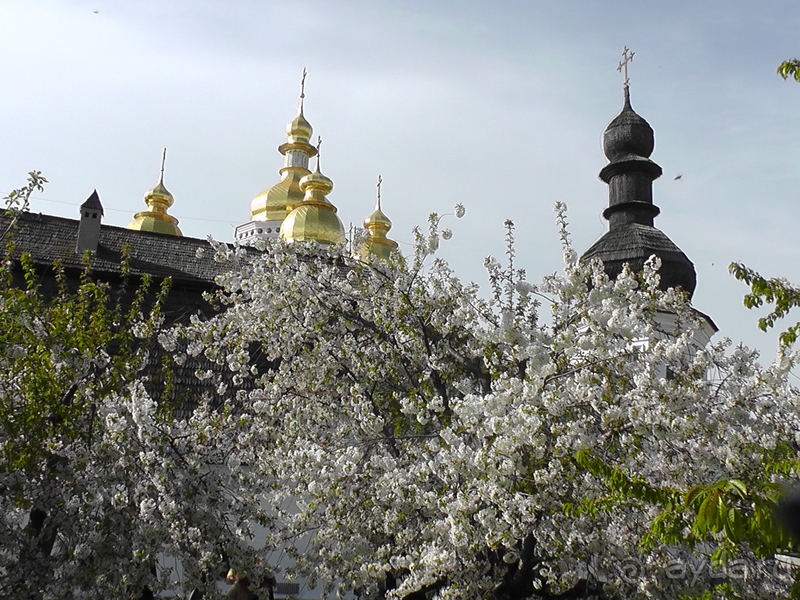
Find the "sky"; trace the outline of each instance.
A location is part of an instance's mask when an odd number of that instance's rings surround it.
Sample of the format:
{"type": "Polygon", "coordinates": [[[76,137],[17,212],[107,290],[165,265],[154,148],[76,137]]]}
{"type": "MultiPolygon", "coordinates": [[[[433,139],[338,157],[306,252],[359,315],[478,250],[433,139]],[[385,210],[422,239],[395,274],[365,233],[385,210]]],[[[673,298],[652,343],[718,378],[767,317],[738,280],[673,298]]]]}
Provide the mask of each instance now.
{"type": "Polygon", "coordinates": [[[0,194],[22,186],[29,170],[41,170],[50,182],[32,201],[31,211],[76,218],[79,206],[96,188],[105,208],[104,223],[123,227],[144,207],[143,194],[157,183],[162,148],[167,147],[165,184],[175,197],[172,213],[186,236],[232,241],[235,225],[249,221],[249,200],[278,181],[285,124],[295,116],[302,69],[307,68],[305,115],[322,139],[322,171],[335,182],[330,197],[346,227],[359,224],[374,209],[376,177],[381,174],[383,210],[395,224],[390,234],[408,254],[414,225],[424,225],[430,212],[449,213],[456,202],[466,206],[464,219],[443,218],[455,235],[440,250],[461,278],[485,285],[483,257],[504,255],[504,221],[515,222],[517,262],[533,281],[563,268],[552,205],[566,202],[574,247],[580,254],[606,231],[607,186],[596,177],[606,161],[600,145],[603,129],[622,107],[622,75],[616,70],[625,45],[636,53],[629,67],[632,107],[655,128],[656,146],[652,158],[665,172],[654,184],[654,201],[662,210],[655,223],[693,260],[699,280],[692,304],[713,318],[723,335],[773,356],[777,337],[756,330],[757,314],[741,306],[746,287],[728,274],[728,264],[738,260],[763,273],[800,283],[800,110],[800,85],[775,74],[780,61],[800,55],[800,5],[793,1],[727,2],[579,0],[316,1],[172,0],[0,0],[0,194]]]}

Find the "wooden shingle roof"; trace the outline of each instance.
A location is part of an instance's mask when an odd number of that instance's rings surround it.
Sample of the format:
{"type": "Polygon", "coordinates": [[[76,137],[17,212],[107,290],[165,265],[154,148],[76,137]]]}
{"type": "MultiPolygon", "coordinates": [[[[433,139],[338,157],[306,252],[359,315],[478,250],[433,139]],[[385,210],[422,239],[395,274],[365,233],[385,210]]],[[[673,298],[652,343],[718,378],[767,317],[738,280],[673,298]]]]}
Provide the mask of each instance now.
{"type": "Polygon", "coordinates": [[[631,222],[611,229],[592,245],[583,255],[582,259],[589,260],[595,257],[600,258],[609,277],[614,278],[621,272],[624,264],[628,263],[634,272],[639,272],[643,269],[645,261],[653,254],[663,262],[660,272],[661,279],[660,288],[680,287],[691,296],[696,288],[696,274],[693,264],[683,252],[661,231],[654,227],[634,222],[631,222]]]}
{"type": "MultiPolygon", "coordinates": [[[[92,263],[92,271],[99,275],[122,275],[122,248],[127,245],[129,249],[131,274],[136,275],[149,274],[158,278],[172,277],[175,282],[193,282],[213,287],[214,278],[224,271],[224,266],[214,261],[214,251],[207,240],[137,231],[108,225],[101,225],[98,247],[92,263]]],[[[77,241],[79,221],[44,214],[22,213],[10,234],[15,244],[14,258],[24,252],[31,255],[35,265],[49,268],[56,259],[60,259],[65,269],[83,269],[82,255],[75,250],[77,241]]],[[[10,217],[0,215],[0,222],[5,230],[10,217]]]]}

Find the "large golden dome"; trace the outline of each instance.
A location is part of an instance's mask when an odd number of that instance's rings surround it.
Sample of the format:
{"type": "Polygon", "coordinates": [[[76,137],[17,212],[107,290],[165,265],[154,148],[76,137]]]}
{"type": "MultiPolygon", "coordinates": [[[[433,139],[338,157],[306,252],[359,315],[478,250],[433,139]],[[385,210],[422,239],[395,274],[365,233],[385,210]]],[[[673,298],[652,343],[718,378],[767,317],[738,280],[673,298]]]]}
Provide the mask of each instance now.
{"type": "Polygon", "coordinates": [[[163,182],[166,148],[162,158],[162,165],[159,180],[156,186],[144,195],[148,210],[136,213],[132,222],[127,225],[127,229],[152,232],[177,236],[183,236],[178,226],[178,220],[167,213],[167,209],[174,204],[174,197],[165,187],[163,182]]]}
{"type": "Polygon", "coordinates": [[[343,225],[337,214],[337,209],[325,197],[333,190],[333,182],[319,171],[319,160],[318,158],[316,171],[302,178],[300,182],[300,187],[305,194],[302,202],[295,207],[283,221],[280,234],[282,239],[289,243],[308,241],[315,241],[321,244],[328,245],[336,244],[345,241],[345,233],[343,225]]]}
{"type": "Polygon", "coordinates": [[[259,193],[251,202],[251,221],[279,221],[285,219],[292,207],[300,203],[303,199],[304,195],[299,185],[300,180],[309,173],[308,169],[300,167],[285,167],[280,170],[281,178],[279,182],[270,188],[259,193]]]}

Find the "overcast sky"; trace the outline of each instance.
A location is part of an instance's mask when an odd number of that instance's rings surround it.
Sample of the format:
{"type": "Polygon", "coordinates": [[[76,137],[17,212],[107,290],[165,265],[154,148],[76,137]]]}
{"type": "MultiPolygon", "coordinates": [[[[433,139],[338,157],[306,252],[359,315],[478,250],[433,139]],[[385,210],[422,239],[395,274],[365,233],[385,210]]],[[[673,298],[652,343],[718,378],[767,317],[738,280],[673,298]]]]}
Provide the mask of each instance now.
{"type": "Polygon", "coordinates": [[[607,188],[596,176],[606,162],[599,143],[603,129],[622,107],[622,76],[616,70],[624,45],[636,52],[630,70],[632,105],[655,129],[656,148],[651,158],[665,170],[654,184],[654,200],[662,212],[655,224],[687,253],[699,273],[694,305],[714,319],[724,335],[772,354],[775,339],[756,331],[756,316],[740,306],[745,287],[726,273],[730,261],[742,261],[766,274],[800,282],[800,84],[782,81],[774,72],[780,61],[800,55],[800,5],[794,2],[516,1],[356,1],[0,0],[0,193],[21,186],[29,169],[40,169],[51,182],[33,201],[32,211],[75,217],[78,205],[96,188],[105,207],[105,223],[124,226],[145,206],[141,195],[156,184],[162,147],[168,147],[165,183],[177,200],[171,210],[186,235],[232,241],[234,225],[249,220],[249,200],[277,182],[282,159],[275,148],[285,140],[284,126],[295,115],[301,70],[308,68],[305,115],[323,140],[322,171],[335,181],[331,199],[345,224],[359,224],[373,209],[377,174],[383,175],[383,208],[395,224],[391,234],[408,253],[412,226],[424,223],[430,211],[449,212],[457,201],[467,206],[466,218],[448,223],[455,235],[441,250],[462,278],[484,284],[483,257],[503,254],[503,222],[511,218],[516,223],[519,262],[533,280],[562,268],[552,209],[554,201],[567,202],[575,247],[580,253],[606,231],[607,188]]]}

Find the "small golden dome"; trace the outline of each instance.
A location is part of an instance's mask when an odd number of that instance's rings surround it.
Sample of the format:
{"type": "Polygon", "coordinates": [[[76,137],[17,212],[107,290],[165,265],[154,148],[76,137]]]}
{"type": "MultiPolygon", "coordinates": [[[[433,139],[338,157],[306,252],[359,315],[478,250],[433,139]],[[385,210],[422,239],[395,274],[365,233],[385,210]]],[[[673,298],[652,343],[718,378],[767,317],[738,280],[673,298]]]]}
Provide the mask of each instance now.
{"type": "Polygon", "coordinates": [[[280,237],[288,243],[299,241],[313,241],[327,245],[340,243],[345,240],[345,233],[343,225],[337,214],[337,208],[330,203],[326,197],[333,189],[333,183],[331,179],[321,173],[319,169],[319,154],[317,154],[317,165],[315,171],[302,178],[299,183],[300,187],[305,193],[303,201],[292,210],[281,225],[280,237]]]}
{"type": "Polygon", "coordinates": [[[161,173],[157,185],[145,194],[144,198],[149,210],[136,213],[132,222],[127,225],[127,229],[152,232],[177,236],[183,236],[178,226],[178,220],[167,213],[167,209],[173,205],[174,197],[165,187],[163,182],[166,148],[162,157],[161,173]]]}
{"type": "Polygon", "coordinates": [[[174,196],[166,188],[163,183],[163,174],[156,186],[149,191],[145,193],[144,197],[146,201],[149,200],[157,201],[164,204],[167,209],[174,204],[174,196]]]}
{"type": "Polygon", "coordinates": [[[365,228],[371,232],[381,232],[385,234],[391,229],[392,223],[386,215],[382,211],[378,205],[374,212],[368,217],[363,222],[365,228]]]}
{"type": "Polygon", "coordinates": [[[379,175],[377,186],[378,188],[376,206],[374,212],[362,222],[369,233],[369,237],[365,241],[360,250],[361,258],[366,258],[368,254],[372,254],[383,260],[388,259],[392,252],[397,249],[398,245],[395,241],[388,238],[387,234],[391,228],[392,224],[390,220],[381,210],[381,203],[380,188],[382,180],[379,175]]]}
{"type": "Polygon", "coordinates": [[[297,116],[286,126],[286,133],[290,144],[298,144],[309,143],[313,134],[313,128],[305,118],[303,113],[305,80],[307,72],[304,67],[301,80],[301,91],[299,99],[298,112],[297,116]]]}
{"type": "Polygon", "coordinates": [[[287,138],[289,143],[309,143],[310,139],[313,134],[313,129],[309,122],[306,119],[303,113],[302,103],[298,113],[298,114],[286,127],[287,138]]]}
{"type": "Polygon", "coordinates": [[[305,193],[304,202],[311,197],[327,202],[326,196],[333,190],[333,181],[319,171],[319,161],[317,161],[317,168],[311,173],[302,178],[299,183],[301,190],[305,193]]]}

